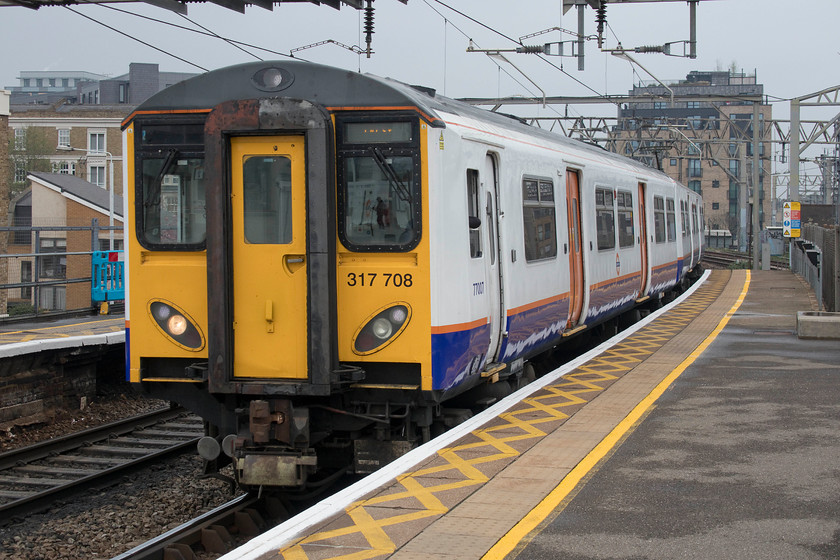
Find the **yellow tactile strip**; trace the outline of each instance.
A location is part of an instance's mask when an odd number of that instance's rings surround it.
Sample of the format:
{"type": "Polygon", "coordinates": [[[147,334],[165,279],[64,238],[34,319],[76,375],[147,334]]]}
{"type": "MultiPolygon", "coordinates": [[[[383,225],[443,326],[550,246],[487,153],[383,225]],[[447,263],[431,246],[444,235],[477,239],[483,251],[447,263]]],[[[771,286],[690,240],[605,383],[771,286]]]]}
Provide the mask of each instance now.
{"type": "Polygon", "coordinates": [[[33,328],[4,333],[0,333],[0,345],[60,338],[67,338],[77,336],[89,336],[123,331],[126,325],[123,317],[111,319],[88,321],[78,323],[56,326],[33,328]]]}
{"type": "MultiPolygon", "coordinates": [[[[588,402],[667,343],[719,297],[730,277],[729,272],[720,271],[714,273],[688,300],[612,348],[526,399],[494,420],[460,440],[454,446],[443,449],[413,471],[399,476],[390,485],[350,506],[342,513],[311,530],[309,535],[269,556],[298,560],[317,560],[331,558],[346,560],[358,560],[387,557],[483,486],[486,482],[563,423],[588,402]]],[[[495,534],[500,535],[510,527],[487,527],[491,519],[485,516],[457,516],[461,535],[473,533],[464,529],[464,524],[481,524],[475,534],[496,530],[495,534]]],[[[539,469],[557,468],[558,457],[529,457],[530,467],[535,474],[533,483],[540,484],[539,469]]],[[[511,506],[515,508],[516,480],[510,482],[511,506]]],[[[546,493],[557,483],[546,479],[546,493]]],[[[445,550],[444,555],[459,556],[456,550],[445,550]]],[[[459,545],[469,547],[461,536],[459,545]]]]}

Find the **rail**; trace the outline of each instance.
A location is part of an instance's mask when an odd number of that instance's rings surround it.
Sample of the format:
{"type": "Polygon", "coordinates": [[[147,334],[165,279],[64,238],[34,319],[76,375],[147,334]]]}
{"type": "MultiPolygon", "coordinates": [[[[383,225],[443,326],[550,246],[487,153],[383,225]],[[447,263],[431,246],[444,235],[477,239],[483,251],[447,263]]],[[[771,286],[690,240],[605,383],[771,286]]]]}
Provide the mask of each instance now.
{"type": "Polygon", "coordinates": [[[241,537],[250,537],[255,536],[265,530],[266,524],[256,509],[261,500],[253,494],[244,494],[163,534],[137,546],[111,560],[160,560],[168,558],[194,558],[192,547],[200,544],[206,551],[219,554],[229,551],[234,544],[230,535],[235,534],[241,537]]]}
{"type": "Polygon", "coordinates": [[[188,415],[183,409],[163,409],[0,454],[0,523],[8,522],[12,517],[27,515],[47,508],[57,499],[66,497],[109,479],[120,477],[130,470],[142,468],[147,464],[194,447],[203,433],[203,425],[197,416],[188,415]]]}

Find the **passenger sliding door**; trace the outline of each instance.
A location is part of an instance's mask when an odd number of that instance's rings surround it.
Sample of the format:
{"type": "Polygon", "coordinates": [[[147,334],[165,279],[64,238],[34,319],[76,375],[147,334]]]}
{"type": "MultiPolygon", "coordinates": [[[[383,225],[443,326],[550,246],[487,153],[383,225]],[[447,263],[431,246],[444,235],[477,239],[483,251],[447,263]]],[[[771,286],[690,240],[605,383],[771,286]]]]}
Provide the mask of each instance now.
{"type": "Polygon", "coordinates": [[[233,334],[233,377],[270,378],[307,378],[307,288],[304,136],[276,136],[271,137],[236,137],[231,140],[231,170],[233,334]]]}
{"type": "Polygon", "coordinates": [[[648,279],[648,243],[647,224],[646,201],[645,197],[646,193],[645,183],[638,183],[639,214],[640,247],[641,257],[641,280],[640,285],[639,298],[643,298],[646,294],[648,279]]]}
{"type": "Polygon", "coordinates": [[[485,196],[485,214],[484,219],[486,223],[484,230],[486,252],[484,256],[485,261],[491,337],[488,355],[488,362],[495,361],[499,349],[505,316],[503,309],[501,286],[501,277],[498,241],[498,215],[497,211],[498,179],[498,172],[495,159],[491,154],[487,154],[482,175],[482,186],[485,196]]]}
{"type": "Polygon", "coordinates": [[[582,246],[580,222],[580,200],[579,177],[577,171],[567,170],[566,176],[567,190],[567,203],[569,238],[569,246],[570,293],[571,301],[569,323],[570,328],[576,326],[583,309],[584,297],[583,251],[582,246]]]}

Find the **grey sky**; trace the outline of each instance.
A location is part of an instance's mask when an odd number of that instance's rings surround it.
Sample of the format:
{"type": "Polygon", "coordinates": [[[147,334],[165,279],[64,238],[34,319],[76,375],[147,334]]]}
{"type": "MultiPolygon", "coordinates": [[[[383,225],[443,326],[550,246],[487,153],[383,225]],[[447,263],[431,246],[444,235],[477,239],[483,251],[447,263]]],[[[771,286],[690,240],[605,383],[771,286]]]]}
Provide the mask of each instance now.
{"type": "MultiPolygon", "coordinates": [[[[691,71],[735,67],[757,75],[767,95],[783,99],[804,95],[840,84],[840,44],[835,37],[840,11],[839,0],[717,0],[698,4],[698,58],[694,60],[658,55],[636,55],[637,59],[658,78],[675,81],[691,71]]],[[[433,0],[410,0],[406,6],[396,0],[376,0],[375,53],[371,60],[330,44],[296,53],[301,58],[390,77],[432,87],[450,96],[536,95],[539,91],[510,67],[506,68],[514,80],[483,54],[466,52],[469,36],[482,48],[513,48],[514,43],[457,14],[433,0]]],[[[58,6],[34,11],[23,8],[0,8],[0,49],[0,86],[18,85],[17,77],[22,70],[65,69],[117,75],[127,72],[129,62],[158,62],[162,71],[201,71],[193,66],[159,52],[58,6]]],[[[270,12],[251,6],[244,15],[211,4],[189,5],[189,18],[221,35],[286,54],[297,47],[329,39],[349,45],[363,45],[361,13],[349,8],[340,10],[308,4],[285,4],[270,12]]],[[[549,95],[593,95],[597,93],[625,94],[637,80],[651,78],[622,60],[598,51],[594,40],[586,43],[586,70],[579,73],[575,59],[549,57],[588,88],[532,55],[506,55],[549,95]]],[[[78,6],[73,9],[207,69],[256,59],[222,41],[182,31],[100,6],[78,6]]],[[[650,45],[688,39],[689,7],[683,2],[608,6],[607,47],[650,45]]],[[[577,29],[575,10],[562,17],[561,0],[448,0],[448,4],[512,39],[553,27],[577,29]]],[[[194,25],[169,11],[138,3],[122,3],[118,8],[190,27],[194,25]]],[[[531,44],[572,39],[556,31],[525,42],[531,44]]],[[[594,11],[586,9],[586,33],[595,34],[594,11]]],[[[787,118],[788,103],[774,103],[774,116],[787,118]]],[[[602,104],[594,111],[613,116],[616,109],[602,104]]],[[[273,59],[279,56],[248,48],[262,58],[273,59]]],[[[823,112],[823,119],[836,115],[835,108],[823,112]]],[[[550,110],[534,107],[532,113],[550,114],[550,110]]],[[[591,115],[594,109],[572,108],[591,115]]]]}

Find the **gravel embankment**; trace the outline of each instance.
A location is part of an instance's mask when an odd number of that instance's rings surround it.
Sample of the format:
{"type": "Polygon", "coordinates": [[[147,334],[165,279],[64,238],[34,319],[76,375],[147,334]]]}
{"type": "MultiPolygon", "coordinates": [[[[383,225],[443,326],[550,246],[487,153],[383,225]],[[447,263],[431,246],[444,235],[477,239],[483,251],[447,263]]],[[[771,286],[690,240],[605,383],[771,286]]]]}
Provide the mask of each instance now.
{"type": "MultiPolygon", "coordinates": [[[[0,560],[86,560],[109,559],[131,548],[231,499],[230,486],[217,479],[201,479],[203,462],[196,454],[164,461],[152,469],[124,477],[121,482],[111,487],[64,502],[58,502],[48,511],[22,520],[18,519],[0,527],[0,560]]],[[[148,401],[138,397],[116,395],[97,399],[83,411],[61,412],[52,423],[0,431],[0,452],[9,449],[111,421],[146,410],[167,405],[160,401],[148,401]]]]}

